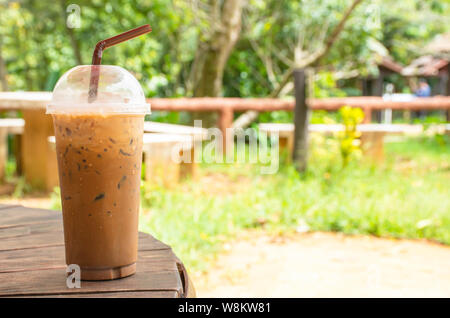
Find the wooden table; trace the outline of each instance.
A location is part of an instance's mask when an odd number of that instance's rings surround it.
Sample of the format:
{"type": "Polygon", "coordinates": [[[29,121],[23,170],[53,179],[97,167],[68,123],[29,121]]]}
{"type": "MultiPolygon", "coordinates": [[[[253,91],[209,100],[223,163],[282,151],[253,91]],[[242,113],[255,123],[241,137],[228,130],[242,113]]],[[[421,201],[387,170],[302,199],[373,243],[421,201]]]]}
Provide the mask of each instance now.
{"type": "Polygon", "coordinates": [[[17,206],[0,205],[0,297],[169,297],[173,298],[186,297],[195,297],[195,292],[192,284],[183,265],[173,252],[169,246],[144,233],[139,233],[139,249],[136,275],[116,280],[95,282],[89,281],[81,281],[81,288],[67,288],[66,283],[66,266],[64,256],[64,244],[61,212],[17,206]]]}
{"type": "Polygon", "coordinates": [[[51,116],[45,114],[46,110],[46,106],[51,99],[51,92],[0,92],[0,110],[17,110],[22,112],[25,123],[21,147],[23,173],[27,182],[35,188],[39,189],[50,190],[47,186],[47,174],[50,169],[47,168],[48,162],[48,154],[47,137],[53,134],[53,124],[51,116]]]}
{"type": "Polygon", "coordinates": [[[195,157],[193,137],[188,135],[160,133],[145,133],[143,136],[143,154],[145,165],[145,179],[152,183],[161,184],[168,188],[174,187],[182,179],[188,177],[195,178],[197,169],[197,164],[195,157]]]}
{"type": "Polygon", "coordinates": [[[198,127],[147,121],[144,121],[144,128],[144,159],[146,162],[146,176],[147,180],[151,180],[151,173],[159,174],[164,177],[165,183],[170,185],[178,183],[178,180],[184,177],[196,178],[197,172],[197,163],[201,161],[200,157],[202,148],[202,142],[208,138],[208,130],[204,128],[198,127]],[[178,164],[173,162],[169,156],[160,156],[164,151],[162,147],[161,141],[165,141],[167,146],[174,141],[182,142],[184,145],[181,157],[189,160],[178,164]],[[164,170],[159,172],[148,168],[152,165],[158,166],[157,162],[162,160],[166,162],[163,166],[172,165],[173,169],[169,169],[167,174],[164,170]],[[189,136],[190,141],[182,140],[189,136]],[[172,138],[169,136],[179,136],[172,138]],[[149,157],[145,156],[150,153],[149,157]]]}

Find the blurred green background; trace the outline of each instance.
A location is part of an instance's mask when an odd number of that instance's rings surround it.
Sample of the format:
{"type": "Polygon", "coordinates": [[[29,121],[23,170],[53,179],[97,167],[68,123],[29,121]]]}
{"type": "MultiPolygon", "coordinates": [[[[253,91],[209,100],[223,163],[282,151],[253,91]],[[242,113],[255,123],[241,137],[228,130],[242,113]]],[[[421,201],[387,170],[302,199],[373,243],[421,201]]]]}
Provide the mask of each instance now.
{"type": "MultiPolygon", "coordinates": [[[[0,55],[4,70],[1,75],[3,90],[51,91],[60,75],[77,64],[90,64],[93,49],[97,41],[146,23],[154,27],[151,34],[107,50],[102,63],[121,65],[135,74],[142,85],[147,96],[170,97],[196,95],[195,68],[205,51],[216,45],[214,38],[217,34],[217,11],[224,10],[224,2],[217,0],[164,0],[54,1],[8,1],[0,0],[0,55]],[[80,20],[76,16],[76,12],[66,8],[74,2],[80,9],[80,20]],[[66,21],[74,23],[80,22],[79,28],[67,28],[66,21]]],[[[231,51],[223,75],[223,85],[220,94],[224,96],[263,97],[273,93],[281,81],[284,73],[298,58],[319,50],[352,2],[343,0],[295,1],[261,0],[244,1],[241,11],[242,25],[238,39],[231,51]]],[[[406,65],[422,53],[426,43],[436,35],[450,30],[450,1],[386,0],[362,1],[351,15],[338,39],[316,69],[317,74],[315,96],[320,97],[362,94],[354,82],[355,76],[377,75],[376,63],[380,55],[389,54],[400,64],[406,65]]],[[[399,83],[398,91],[409,90],[404,84],[399,83]]],[[[287,88],[281,95],[292,94],[287,88]]]]}

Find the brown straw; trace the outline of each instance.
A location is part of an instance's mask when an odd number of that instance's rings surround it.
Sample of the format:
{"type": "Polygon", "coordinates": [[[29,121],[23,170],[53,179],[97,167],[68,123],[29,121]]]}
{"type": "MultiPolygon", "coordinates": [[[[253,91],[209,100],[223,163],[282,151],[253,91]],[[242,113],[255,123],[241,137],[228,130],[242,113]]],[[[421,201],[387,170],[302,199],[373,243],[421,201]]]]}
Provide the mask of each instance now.
{"type": "Polygon", "coordinates": [[[97,43],[93,53],[91,71],[89,90],[88,103],[94,102],[97,96],[99,76],[100,74],[100,69],[99,65],[101,64],[102,54],[105,49],[120,43],[134,38],[152,31],[151,26],[147,24],[131,30],[130,30],[120,34],[113,37],[108,38],[97,43]]]}

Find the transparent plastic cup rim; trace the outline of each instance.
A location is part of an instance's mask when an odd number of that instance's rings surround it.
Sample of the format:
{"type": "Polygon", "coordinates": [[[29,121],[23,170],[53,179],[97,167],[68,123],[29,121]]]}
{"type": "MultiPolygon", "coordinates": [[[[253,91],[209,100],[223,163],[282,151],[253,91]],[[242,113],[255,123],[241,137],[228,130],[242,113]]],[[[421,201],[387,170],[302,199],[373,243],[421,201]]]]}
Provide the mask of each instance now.
{"type": "Polygon", "coordinates": [[[125,69],[119,66],[113,65],[97,65],[100,70],[97,83],[98,88],[97,93],[97,98],[90,103],[88,93],[91,89],[92,71],[93,65],[78,65],[65,72],[59,79],[54,88],[51,101],[48,102],[46,109],[46,114],[133,114],[140,115],[150,114],[150,105],[145,98],[141,85],[133,75],[125,69]]]}

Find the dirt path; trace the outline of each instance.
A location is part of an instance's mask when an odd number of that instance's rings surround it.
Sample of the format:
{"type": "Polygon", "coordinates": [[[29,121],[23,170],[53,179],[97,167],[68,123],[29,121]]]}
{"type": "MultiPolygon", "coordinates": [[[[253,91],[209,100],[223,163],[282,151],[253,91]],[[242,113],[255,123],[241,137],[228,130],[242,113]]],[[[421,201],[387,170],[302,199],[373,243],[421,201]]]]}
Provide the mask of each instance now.
{"type": "Polygon", "coordinates": [[[250,234],[247,238],[228,245],[228,253],[219,256],[217,263],[206,275],[194,277],[198,297],[383,297],[450,297],[450,247],[421,241],[380,239],[366,236],[348,236],[330,233],[313,233],[284,238],[250,234]]]}

